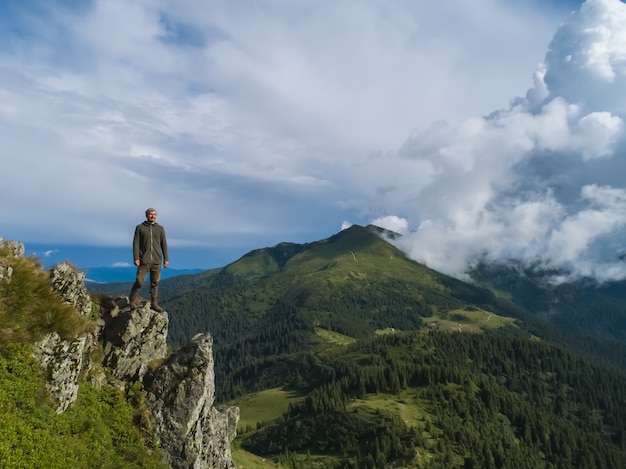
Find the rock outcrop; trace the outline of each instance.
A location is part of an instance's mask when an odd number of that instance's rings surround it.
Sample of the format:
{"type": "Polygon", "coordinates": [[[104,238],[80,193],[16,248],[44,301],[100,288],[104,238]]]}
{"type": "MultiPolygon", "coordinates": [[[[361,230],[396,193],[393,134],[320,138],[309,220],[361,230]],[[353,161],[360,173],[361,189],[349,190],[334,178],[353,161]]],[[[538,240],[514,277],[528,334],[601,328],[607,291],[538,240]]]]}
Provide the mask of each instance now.
{"type": "Polygon", "coordinates": [[[168,318],[166,314],[161,314],[151,310],[149,304],[145,304],[142,308],[131,309],[126,299],[118,298],[112,302],[110,309],[103,309],[102,314],[104,325],[100,334],[105,354],[103,364],[108,367],[116,378],[124,380],[141,380],[152,362],[165,359],[167,353],[167,342],[168,318]]]}
{"type": "MultiPolygon", "coordinates": [[[[197,335],[189,344],[167,357],[167,334],[169,321],[166,313],[156,313],[147,302],[140,308],[130,309],[127,298],[106,299],[99,304],[100,314],[92,331],[70,340],[64,339],[56,333],[48,334],[34,346],[34,353],[45,372],[47,387],[59,413],[68,409],[77,398],[81,375],[89,377],[99,385],[110,385],[125,389],[127,383],[140,382],[146,391],[154,434],[167,454],[170,467],[185,469],[234,468],[229,447],[235,437],[239,413],[238,407],[213,407],[215,392],[212,338],[207,334],[197,335]],[[99,346],[103,352],[92,353],[99,346]]],[[[84,283],[85,275],[66,262],[54,266],[49,272],[51,289],[65,302],[73,306],[80,315],[93,316],[93,305],[84,283]]],[[[0,248],[9,248],[9,256],[19,258],[24,256],[24,247],[21,243],[0,239],[0,248]]],[[[12,274],[10,259],[0,258],[0,282],[10,282],[12,274]]]]}
{"type": "Polygon", "coordinates": [[[85,273],[78,270],[67,262],[62,262],[55,265],[50,271],[50,282],[52,290],[56,292],[63,301],[73,306],[79,314],[87,316],[92,312],[92,302],[84,283],[85,273]]]}
{"type": "Polygon", "coordinates": [[[61,413],[68,409],[73,402],[77,399],[79,386],[78,381],[79,376],[83,369],[83,359],[86,354],[86,346],[89,339],[88,335],[84,335],[74,340],[64,340],[56,332],[48,335],[34,346],[34,353],[44,370],[47,380],[46,386],[51,397],[56,404],[56,412],[61,413]]]}
{"type": "Polygon", "coordinates": [[[7,247],[12,255],[14,257],[19,258],[23,258],[25,254],[25,249],[23,243],[17,241],[9,240],[5,240],[0,236],[0,247],[7,247]]]}
{"type": "MultiPolygon", "coordinates": [[[[35,344],[34,352],[44,370],[47,380],[47,388],[53,400],[57,405],[56,409],[58,413],[65,411],[77,399],[79,386],[78,379],[85,366],[90,367],[89,362],[85,360],[91,347],[96,343],[94,333],[87,333],[71,340],[62,339],[56,332],[45,336],[42,340],[35,344]]],[[[88,316],[92,310],[92,303],[84,285],[84,273],[78,271],[67,262],[56,264],[50,271],[50,282],[52,290],[57,294],[62,301],[73,306],[79,314],[88,316]]]]}
{"type": "MultiPolygon", "coordinates": [[[[0,248],[8,248],[10,255],[17,258],[24,256],[24,248],[23,244],[16,241],[6,241],[0,236],[0,248]]],[[[10,282],[13,271],[6,259],[0,258],[0,282],[10,282]]]]}
{"type": "Polygon", "coordinates": [[[144,382],[148,396],[147,401],[154,418],[153,422],[155,433],[170,456],[170,465],[174,468],[234,468],[230,453],[230,444],[236,435],[236,425],[239,418],[239,408],[233,407],[213,408],[215,391],[212,349],[212,337],[207,334],[197,334],[189,344],[171,355],[161,367],[146,375],[144,382]]]}

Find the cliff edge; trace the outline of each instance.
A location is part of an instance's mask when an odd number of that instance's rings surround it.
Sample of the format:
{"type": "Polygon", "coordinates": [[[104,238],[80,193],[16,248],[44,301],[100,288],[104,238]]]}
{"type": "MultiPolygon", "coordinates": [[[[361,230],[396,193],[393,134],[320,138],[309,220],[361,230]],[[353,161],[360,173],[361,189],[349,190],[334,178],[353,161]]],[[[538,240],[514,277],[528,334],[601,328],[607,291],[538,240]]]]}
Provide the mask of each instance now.
{"type": "MultiPolygon", "coordinates": [[[[156,313],[146,304],[139,308],[131,309],[126,298],[102,298],[96,303],[88,293],[84,283],[85,274],[63,261],[49,270],[50,287],[64,303],[71,305],[77,313],[93,321],[94,326],[90,331],[73,338],[65,338],[55,332],[48,334],[34,345],[33,351],[44,372],[48,391],[58,413],[65,412],[76,400],[81,382],[88,380],[97,386],[112,386],[125,390],[132,386],[142,388],[148,413],[145,423],[166,453],[167,463],[173,469],[236,468],[231,458],[230,445],[235,438],[239,412],[238,407],[214,406],[215,389],[212,338],[209,334],[197,334],[189,344],[169,354],[167,350],[168,313],[156,313]]],[[[0,239],[0,246],[11,257],[24,257],[24,248],[22,243],[0,239]]],[[[8,258],[0,256],[0,282],[11,282],[12,272],[8,258]]]]}

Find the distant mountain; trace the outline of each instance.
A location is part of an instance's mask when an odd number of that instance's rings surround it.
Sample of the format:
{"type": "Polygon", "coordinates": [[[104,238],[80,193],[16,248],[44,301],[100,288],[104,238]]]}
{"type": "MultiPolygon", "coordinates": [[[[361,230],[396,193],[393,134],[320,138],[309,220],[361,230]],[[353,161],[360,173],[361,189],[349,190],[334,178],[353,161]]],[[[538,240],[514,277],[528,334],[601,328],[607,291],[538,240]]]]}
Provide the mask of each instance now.
{"type": "Polygon", "coordinates": [[[561,329],[578,333],[605,341],[614,341],[626,343],[626,281],[599,283],[592,279],[582,279],[572,282],[554,284],[553,278],[563,272],[551,272],[511,262],[477,266],[470,274],[477,284],[492,290],[500,297],[508,299],[534,316],[545,320],[561,329]]]}
{"type": "MultiPolygon", "coordinates": [[[[302,334],[315,342],[313,326],[356,338],[367,337],[381,329],[414,330],[433,320],[450,320],[450,311],[474,307],[523,322],[523,327],[508,327],[514,332],[538,335],[564,346],[595,355],[626,369],[626,359],[615,352],[626,345],[626,290],[623,283],[601,286],[583,282],[551,286],[544,277],[495,266],[481,268],[472,273],[475,282],[470,284],[437,272],[410,259],[386,240],[398,235],[372,225],[365,227],[355,225],[326,239],[306,244],[285,243],[252,251],[225,267],[162,282],[161,295],[168,308],[185,312],[172,318],[170,337],[174,344],[183,344],[198,331],[212,331],[218,342],[223,331],[237,335],[237,340],[228,342],[233,348],[249,334],[255,334],[271,321],[277,326],[284,320],[302,325],[302,334]],[[293,310],[293,315],[281,314],[293,310]]],[[[289,336],[280,339],[288,342],[289,336]]]]}
{"type": "MultiPolygon", "coordinates": [[[[98,267],[83,269],[86,273],[86,281],[89,282],[103,283],[126,282],[134,282],[137,269],[135,266],[129,266],[127,267],[98,267]]],[[[182,275],[186,275],[197,274],[203,271],[203,269],[174,269],[168,268],[161,270],[161,278],[166,279],[182,275]]]]}

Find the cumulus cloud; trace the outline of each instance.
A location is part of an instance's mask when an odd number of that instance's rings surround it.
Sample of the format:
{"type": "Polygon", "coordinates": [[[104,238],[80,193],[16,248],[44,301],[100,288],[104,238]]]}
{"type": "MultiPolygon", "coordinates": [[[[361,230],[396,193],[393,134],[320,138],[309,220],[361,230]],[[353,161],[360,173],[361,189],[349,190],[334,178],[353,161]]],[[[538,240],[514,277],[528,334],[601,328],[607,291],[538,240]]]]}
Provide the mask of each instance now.
{"type": "Polygon", "coordinates": [[[626,268],[617,256],[623,250],[626,233],[626,183],[622,177],[626,168],[626,140],[624,133],[626,74],[626,5],[618,0],[587,0],[557,31],[525,97],[512,100],[510,106],[480,118],[466,119],[454,124],[439,123],[413,133],[397,154],[374,159],[366,170],[378,174],[378,195],[388,211],[403,215],[415,228],[400,242],[410,255],[434,268],[462,277],[475,262],[516,259],[553,268],[565,269],[573,276],[591,276],[603,280],[625,278],[626,268]]]}

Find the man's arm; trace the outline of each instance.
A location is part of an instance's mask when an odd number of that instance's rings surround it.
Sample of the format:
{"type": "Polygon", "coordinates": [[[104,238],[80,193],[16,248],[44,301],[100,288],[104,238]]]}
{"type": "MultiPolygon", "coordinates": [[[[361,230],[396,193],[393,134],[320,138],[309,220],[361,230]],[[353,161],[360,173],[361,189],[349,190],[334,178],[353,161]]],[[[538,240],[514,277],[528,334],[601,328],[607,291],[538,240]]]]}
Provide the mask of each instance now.
{"type": "Polygon", "coordinates": [[[133,258],[134,264],[138,266],[140,263],[140,229],[139,225],[138,225],[135,230],[133,241],[133,258]]]}
{"type": "Polygon", "coordinates": [[[166,235],[164,227],[162,230],[161,243],[161,249],[163,254],[164,262],[163,264],[166,269],[169,265],[169,256],[166,235]]]}

